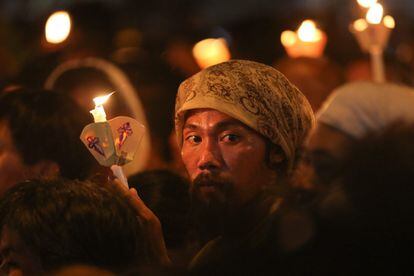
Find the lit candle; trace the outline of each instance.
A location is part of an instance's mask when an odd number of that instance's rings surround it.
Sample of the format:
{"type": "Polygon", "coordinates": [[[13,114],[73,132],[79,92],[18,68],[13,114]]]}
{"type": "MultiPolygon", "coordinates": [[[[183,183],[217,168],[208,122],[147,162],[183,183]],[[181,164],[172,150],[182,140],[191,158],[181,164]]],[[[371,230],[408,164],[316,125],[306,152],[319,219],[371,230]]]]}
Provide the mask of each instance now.
{"type": "Polygon", "coordinates": [[[103,105],[114,92],[106,95],[94,98],[95,108],[91,112],[94,118],[94,122],[84,127],[80,136],[82,141],[91,153],[101,165],[110,167],[114,175],[128,188],[127,179],[121,167],[127,163],[132,161],[142,137],[145,131],[145,127],[133,118],[124,116],[119,116],[107,121],[105,112],[103,105]]]}
{"type": "Polygon", "coordinates": [[[317,28],[315,22],[311,20],[304,20],[296,32],[288,30],[281,33],[281,42],[285,49],[287,53],[290,57],[298,57],[302,56],[311,57],[317,58],[322,56],[327,40],[326,35],[324,32],[317,28]]]}
{"type": "Polygon", "coordinates": [[[203,69],[210,66],[223,62],[228,61],[231,57],[225,38],[209,38],[203,40],[196,43],[192,50],[194,58],[199,66],[203,69]]]}
{"type": "Polygon", "coordinates": [[[383,51],[386,47],[392,30],[395,26],[395,19],[388,15],[383,16],[384,11],[382,5],[372,0],[364,0],[366,1],[359,0],[358,3],[364,7],[369,7],[365,18],[361,18],[353,22],[350,27],[351,31],[355,36],[362,50],[369,53],[371,57],[371,64],[373,80],[377,82],[385,82],[385,72],[383,58],[383,51]]]}
{"type": "Polygon", "coordinates": [[[105,122],[106,120],[106,115],[103,105],[109,98],[114,92],[111,93],[103,96],[102,96],[94,98],[93,100],[95,104],[95,108],[89,112],[93,115],[95,124],[96,123],[99,122],[105,122]]]}

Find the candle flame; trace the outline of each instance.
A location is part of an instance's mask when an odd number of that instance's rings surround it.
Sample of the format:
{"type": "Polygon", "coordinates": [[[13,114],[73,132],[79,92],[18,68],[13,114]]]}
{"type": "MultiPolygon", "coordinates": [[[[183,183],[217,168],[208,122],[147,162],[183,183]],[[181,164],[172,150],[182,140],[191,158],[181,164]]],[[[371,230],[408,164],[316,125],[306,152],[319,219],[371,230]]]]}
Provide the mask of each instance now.
{"type": "Polygon", "coordinates": [[[116,92],[112,92],[108,94],[103,96],[95,97],[93,100],[95,104],[95,106],[103,105],[109,98],[111,95],[115,93],[116,92]]]}
{"type": "Polygon", "coordinates": [[[354,29],[359,32],[361,32],[365,30],[368,26],[368,25],[365,19],[360,19],[356,20],[353,24],[354,29]]]}
{"type": "Polygon", "coordinates": [[[377,0],[357,0],[358,4],[363,7],[365,8],[369,8],[373,5],[377,3],[377,0]]]}
{"type": "Polygon", "coordinates": [[[366,20],[371,24],[378,24],[382,21],[383,13],[383,8],[381,4],[377,3],[373,5],[372,5],[368,11],[366,15],[366,20]]]}
{"type": "Polygon", "coordinates": [[[52,14],[48,19],[45,26],[45,34],[46,40],[50,43],[57,44],[62,42],[66,40],[70,33],[71,29],[71,20],[68,12],[64,11],[59,11],[52,14]]]}
{"type": "Polygon", "coordinates": [[[205,68],[222,62],[226,61],[230,59],[230,52],[227,45],[225,39],[221,38],[216,39],[212,38],[208,38],[198,42],[193,48],[193,55],[196,60],[198,64],[201,68],[205,68]]]}
{"type": "Polygon", "coordinates": [[[384,20],[384,24],[387,28],[391,29],[394,29],[395,27],[395,21],[393,17],[388,15],[384,17],[383,22],[384,20]]]}
{"type": "Polygon", "coordinates": [[[281,38],[281,42],[283,46],[287,47],[291,46],[295,44],[297,40],[297,36],[295,32],[288,30],[283,32],[282,31],[281,38]]]}
{"type": "Polygon", "coordinates": [[[297,32],[299,39],[305,42],[314,42],[318,41],[322,39],[322,35],[320,30],[317,29],[315,23],[311,20],[305,20],[300,26],[297,32]]]}

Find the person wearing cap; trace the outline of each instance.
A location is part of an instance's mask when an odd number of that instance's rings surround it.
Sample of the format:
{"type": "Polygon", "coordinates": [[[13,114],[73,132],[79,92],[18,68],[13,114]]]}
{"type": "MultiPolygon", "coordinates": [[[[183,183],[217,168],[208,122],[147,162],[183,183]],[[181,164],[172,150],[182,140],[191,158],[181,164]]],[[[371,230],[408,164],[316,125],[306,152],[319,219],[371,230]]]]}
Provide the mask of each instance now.
{"type": "Polygon", "coordinates": [[[380,131],[390,124],[396,121],[403,121],[414,122],[414,89],[407,86],[391,83],[377,83],[365,81],[348,83],[335,89],[323,105],[316,115],[317,125],[311,132],[306,142],[306,155],[312,171],[311,181],[313,188],[325,191],[341,172],[341,168],[345,165],[349,150],[351,146],[369,132],[380,131]]]}
{"type": "Polygon", "coordinates": [[[176,100],[175,127],[183,161],[191,181],[190,193],[192,197],[193,211],[204,238],[209,241],[191,262],[190,271],[196,274],[202,274],[238,272],[253,272],[263,265],[275,264],[273,260],[282,245],[275,227],[279,211],[284,205],[281,190],[294,169],[304,140],[314,123],[313,113],[310,105],[302,93],[274,68],[255,62],[243,60],[232,60],[205,69],[186,80],[180,85],[176,100]]]}

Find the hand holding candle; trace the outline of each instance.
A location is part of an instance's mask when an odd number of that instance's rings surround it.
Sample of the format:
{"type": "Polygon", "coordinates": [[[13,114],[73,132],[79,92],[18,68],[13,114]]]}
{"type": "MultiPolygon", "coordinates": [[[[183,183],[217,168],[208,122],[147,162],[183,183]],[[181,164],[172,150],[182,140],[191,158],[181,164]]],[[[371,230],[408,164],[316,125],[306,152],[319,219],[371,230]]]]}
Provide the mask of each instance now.
{"type": "Polygon", "coordinates": [[[107,121],[105,112],[103,105],[113,93],[100,97],[94,98],[95,107],[91,112],[94,118],[94,123],[88,124],[83,130],[80,137],[82,141],[91,153],[100,164],[104,166],[110,167],[114,174],[122,183],[128,187],[127,179],[124,174],[121,166],[133,160],[135,154],[145,131],[145,127],[132,118],[123,116],[119,116],[107,121]]]}

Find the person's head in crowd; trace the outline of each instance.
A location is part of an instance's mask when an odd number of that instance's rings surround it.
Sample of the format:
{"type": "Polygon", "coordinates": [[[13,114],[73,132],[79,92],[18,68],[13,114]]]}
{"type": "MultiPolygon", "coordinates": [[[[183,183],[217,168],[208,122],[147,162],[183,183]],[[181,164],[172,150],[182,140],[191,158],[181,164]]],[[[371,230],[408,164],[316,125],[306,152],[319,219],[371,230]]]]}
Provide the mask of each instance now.
{"type": "Polygon", "coordinates": [[[414,127],[413,122],[395,121],[381,129],[370,131],[355,141],[349,149],[348,158],[349,160],[338,178],[338,183],[341,183],[346,205],[341,204],[343,211],[319,218],[319,237],[308,254],[312,255],[309,264],[308,272],[313,269],[320,274],[328,275],[337,274],[339,270],[346,275],[355,275],[364,272],[395,273],[400,274],[412,269],[412,256],[406,253],[412,251],[414,247],[414,191],[412,187],[412,180],[414,176],[414,127]]]}
{"type": "Polygon", "coordinates": [[[274,68],[260,63],[243,60],[233,60],[207,68],[188,79],[180,85],[176,101],[176,130],[183,161],[192,182],[191,191],[194,203],[223,218],[233,212],[237,212],[271,191],[278,188],[291,173],[296,164],[298,154],[307,133],[314,123],[312,110],[304,95],[274,68]]]}
{"type": "Polygon", "coordinates": [[[80,132],[89,121],[90,116],[68,97],[51,91],[41,90],[30,90],[22,88],[3,93],[0,98],[0,194],[18,182],[31,178],[52,178],[59,176],[70,179],[85,179],[93,173],[95,162],[79,139],[80,132]]]}
{"type": "Polygon", "coordinates": [[[93,68],[77,68],[75,69],[68,70],[60,75],[55,81],[53,85],[53,89],[59,92],[64,93],[70,96],[85,110],[90,110],[93,105],[92,99],[108,92],[116,91],[107,76],[98,70],[93,68]]]}
{"type": "Polygon", "coordinates": [[[412,107],[414,103],[414,89],[404,86],[388,83],[382,84],[370,82],[356,82],[344,85],[335,90],[325,103],[316,116],[317,120],[317,126],[309,135],[307,143],[307,153],[305,159],[305,163],[309,163],[312,170],[312,183],[322,189],[327,187],[339,174],[348,154],[349,149],[352,144],[370,131],[380,130],[393,121],[399,119],[414,121],[414,110],[412,107]]]}
{"type": "Polygon", "coordinates": [[[128,178],[129,186],[135,188],[138,192],[141,198],[148,208],[150,208],[160,220],[163,230],[166,245],[168,250],[183,249],[188,245],[190,232],[190,208],[189,185],[188,180],[168,170],[154,170],[152,171],[145,171],[134,175],[128,178]]]}
{"type": "Polygon", "coordinates": [[[409,123],[402,121],[395,121],[379,131],[370,132],[352,146],[349,155],[350,162],[346,166],[341,180],[344,184],[344,190],[348,198],[352,203],[353,210],[359,216],[373,221],[363,220],[368,227],[374,223],[383,227],[389,228],[390,231],[400,223],[407,223],[407,225],[398,225],[396,231],[407,231],[407,234],[413,232],[414,196],[414,191],[412,188],[412,180],[414,176],[414,124],[412,119],[409,123]],[[410,232],[407,227],[411,228],[410,232]]]}
{"type": "Polygon", "coordinates": [[[141,55],[140,57],[129,61],[122,66],[134,85],[137,89],[146,113],[148,122],[151,132],[151,140],[152,148],[151,159],[146,168],[150,170],[159,169],[167,169],[178,171],[180,163],[175,160],[175,153],[169,143],[169,136],[174,133],[174,108],[176,91],[178,86],[183,79],[164,61],[158,57],[141,55]]]}
{"type": "Polygon", "coordinates": [[[306,96],[310,103],[314,112],[318,111],[322,104],[332,91],[345,82],[344,74],[341,68],[329,59],[325,58],[313,58],[303,57],[295,58],[285,57],[275,63],[274,67],[284,74],[291,82],[299,88],[302,93],[306,96]]]}
{"type": "Polygon", "coordinates": [[[36,180],[23,182],[10,189],[3,197],[0,204],[0,218],[1,234],[0,251],[2,258],[1,267],[4,273],[20,272],[24,275],[37,275],[73,264],[90,265],[117,272],[127,270],[145,259],[142,245],[140,225],[131,208],[125,201],[123,197],[108,184],[83,181],[57,179],[52,181],[46,181],[36,180]]]}

